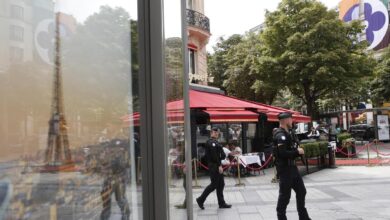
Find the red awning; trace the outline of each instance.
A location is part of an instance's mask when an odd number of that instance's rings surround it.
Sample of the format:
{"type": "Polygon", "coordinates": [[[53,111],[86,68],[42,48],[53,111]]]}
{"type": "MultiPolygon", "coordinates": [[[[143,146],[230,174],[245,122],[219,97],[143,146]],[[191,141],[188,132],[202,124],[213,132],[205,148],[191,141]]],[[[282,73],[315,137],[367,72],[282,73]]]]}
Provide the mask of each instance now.
{"type": "Polygon", "coordinates": [[[210,122],[257,122],[258,120],[258,114],[250,111],[244,110],[231,110],[227,111],[221,110],[204,110],[204,112],[208,113],[210,117],[210,122]]]}
{"type": "MultiPolygon", "coordinates": [[[[167,123],[171,124],[182,123],[184,122],[184,113],[181,111],[168,111],[167,114],[167,123]]],[[[137,111],[136,113],[133,113],[133,116],[129,115],[122,117],[123,122],[128,123],[132,123],[136,126],[139,126],[140,124],[140,115],[137,111]]]]}
{"type": "MultiPolygon", "coordinates": [[[[191,109],[197,108],[212,109],[250,109],[248,108],[257,109],[265,109],[257,104],[242,100],[237,98],[219,94],[190,90],[189,96],[190,106],[191,109]]],[[[183,110],[183,100],[178,100],[167,103],[167,110],[183,110]]]]}
{"type": "MultiPolygon", "coordinates": [[[[293,115],[293,122],[296,122],[307,123],[311,122],[311,117],[302,115],[294,114],[293,115]]],[[[281,112],[271,112],[267,114],[268,121],[274,122],[278,122],[278,114],[281,112]]]]}
{"type": "MultiPolygon", "coordinates": [[[[278,121],[277,115],[282,112],[289,112],[293,113],[293,118],[294,122],[304,122],[306,123],[311,121],[310,117],[302,115],[298,112],[273,106],[251,101],[241,100],[237,98],[224,95],[193,90],[190,90],[189,96],[190,108],[202,110],[209,114],[211,122],[256,122],[258,118],[258,114],[253,112],[255,111],[266,114],[269,121],[274,122],[278,121]]],[[[167,123],[183,123],[184,119],[183,100],[178,100],[167,103],[167,123]]],[[[135,125],[137,120],[139,125],[139,113],[134,113],[134,123],[135,125]]],[[[132,119],[128,119],[129,122],[132,119]]]]}

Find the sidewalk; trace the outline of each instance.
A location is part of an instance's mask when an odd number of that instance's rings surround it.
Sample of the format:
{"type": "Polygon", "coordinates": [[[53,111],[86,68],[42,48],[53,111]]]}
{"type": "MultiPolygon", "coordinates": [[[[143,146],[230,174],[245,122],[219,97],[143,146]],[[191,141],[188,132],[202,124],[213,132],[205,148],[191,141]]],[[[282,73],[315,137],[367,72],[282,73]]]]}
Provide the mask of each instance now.
{"type": "MultiPolygon", "coordinates": [[[[312,219],[319,220],[339,219],[340,220],[350,219],[354,220],[361,219],[373,220],[378,219],[390,219],[390,186],[390,167],[345,166],[334,169],[326,169],[303,177],[305,183],[307,188],[307,199],[306,199],[308,211],[312,219]]],[[[236,179],[230,177],[226,178],[225,197],[226,201],[234,206],[232,209],[218,209],[217,201],[215,193],[212,193],[206,201],[204,210],[199,209],[194,200],[194,219],[201,220],[215,220],[222,219],[237,220],[262,219],[267,220],[276,219],[276,204],[278,193],[278,185],[270,183],[274,171],[271,169],[265,171],[267,175],[243,178],[245,186],[235,187],[236,179]]],[[[295,193],[292,193],[291,200],[287,210],[288,220],[298,219],[295,200],[295,193]]],[[[204,188],[210,182],[206,176],[200,179],[201,189],[193,189],[194,199],[198,197],[204,188]]],[[[185,216],[183,210],[171,209],[171,219],[181,219],[185,216]]],[[[174,188],[170,188],[171,193],[178,194],[182,193],[182,189],[179,182],[175,183],[178,187],[174,188]]],[[[170,200],[171,205],[180,203],[182,198],[178,199],[172,198],[170,200]]]]}

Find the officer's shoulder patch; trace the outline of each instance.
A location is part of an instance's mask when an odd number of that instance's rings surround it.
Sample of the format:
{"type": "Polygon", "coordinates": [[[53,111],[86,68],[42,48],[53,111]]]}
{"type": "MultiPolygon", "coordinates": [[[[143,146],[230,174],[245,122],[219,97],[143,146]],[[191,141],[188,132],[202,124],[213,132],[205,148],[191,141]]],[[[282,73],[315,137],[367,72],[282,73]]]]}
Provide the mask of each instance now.
{"type": "Polygon", "coordinates": [[[281,138],[282,140],[286,140],[286,136],[282,135],[284,136],[281,136],[281,138]]]}
{"type": "Polygon", "coordinates": [[[212,143],[212,146],[215,147],[217,145],[214,143],[212,143]]]}

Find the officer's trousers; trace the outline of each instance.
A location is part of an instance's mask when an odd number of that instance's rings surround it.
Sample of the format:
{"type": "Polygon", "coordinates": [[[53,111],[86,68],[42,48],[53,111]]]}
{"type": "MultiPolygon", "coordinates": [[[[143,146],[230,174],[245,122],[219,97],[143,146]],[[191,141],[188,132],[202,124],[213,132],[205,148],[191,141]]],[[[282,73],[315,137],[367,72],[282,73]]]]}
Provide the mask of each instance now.
{"type": "Polygon", "coordinates": [[[289,203],[291,195],[291,189],[295,190],[296,195],[296,199],[297,209],[299,216],[299,220],[310,220],[308,213],[305,207],[305,203],[306,189],[304,184],[302,178],[299,173],[297,167],[288,167],[279,174],[280,179],[279,184],[279,195],[276,209],[277,213],[278,220],[287,220],[286,213],[286,208],[289,203]]]}
{"type": "Polygon", "coordinates": [[[199,198],[199,202],[204,203],[209,194],[215,190],[216,190],[218,202],[219,205],[224,205],[225,203],[224,197],[223,194],[223,190],[225,185],[224,181],[224,177],[222,173],[221,175],[218,170],[219,169],[210,169],[209,172],[210,172],[210,176],[211,182],[205,189],[199,198]]]}
{"type": "Polygon", "coordinates": [[[103,204],[103,209],[101,213],[100,219],[102,220],[106,220],[110,219],[111,209],[111,197],[112,193],[114,193],[117,203],[121,211],[122,216],[121,220],[128,220],[130,217],[130,211],[128,203],[126,197],[126,187],[125,182],[122,177],[117,177],[113,179],[109,178],[105,180],[103,185],[103,189],[101,193],[101,196],[103,204]]]}

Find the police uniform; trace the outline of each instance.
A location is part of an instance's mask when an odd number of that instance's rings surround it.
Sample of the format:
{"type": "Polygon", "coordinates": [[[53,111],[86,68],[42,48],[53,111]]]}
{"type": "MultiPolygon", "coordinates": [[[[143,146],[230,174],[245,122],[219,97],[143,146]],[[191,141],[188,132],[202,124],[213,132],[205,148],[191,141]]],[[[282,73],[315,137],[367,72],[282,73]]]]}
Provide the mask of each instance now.
{"type": "MultiPolygon", "coordinates": [[[[211,138],[206,142],[205,153],[206,159],[208,163],[209,173],[211,182],[205,189],[201,195],[196,200],[200,208],[204,209],[203,205],[206,199],[210,193],[216,190],[218,202],[220,208],[229,208],[232,206],[225,203],[223,192],[224,186],[225,186],[223,174],[219,173],[219,168],[221,165],[221,160],[225,160],[226,156],[223,150],[223,146],[215,139],[211,138]]],[[[213,128],[214,131],[217,131],[217,129],[213,128]]]]}
{"type": "Polygon", "coordinates": [[[126,151],[119,150],[119,152],[115,152],[111,155],[106,155],[105,159],[107,160],[103,162],[105,177],[101,193],[103,207],[100,218],[102,220],[110,219],[111,209],[111,195],[114,194],[122,215],[121,220],[128,220],[130,217],[130,211],[128,202],[126,196],[126,180],[127,171],[129,167],[129,159],[126,151]]]}
{"type": "MultiPolygon", "coordinates": [[[[299,216],[299,220],[310,220],[307,211],[305,207],[305,203],[306,189],[295,162],[296,158],[300,156],[298,150],[299,149],[294,148],[294,142],[292,137],[290,133],[283,128],[278,128],[274,133],[273,142],[274,140],[274,151],[275,161],[278,177],[279,175],[279,195],[276,209],[277,213],[278,220],[287,220],[286,215],[286,208],[289,203],[291,195],[291,189],[295,190],[296,196],[297,209],[299,216]]],[[[279,113],[279,119],[283,119],[291,117],[291,113],[279,113]]]]}

